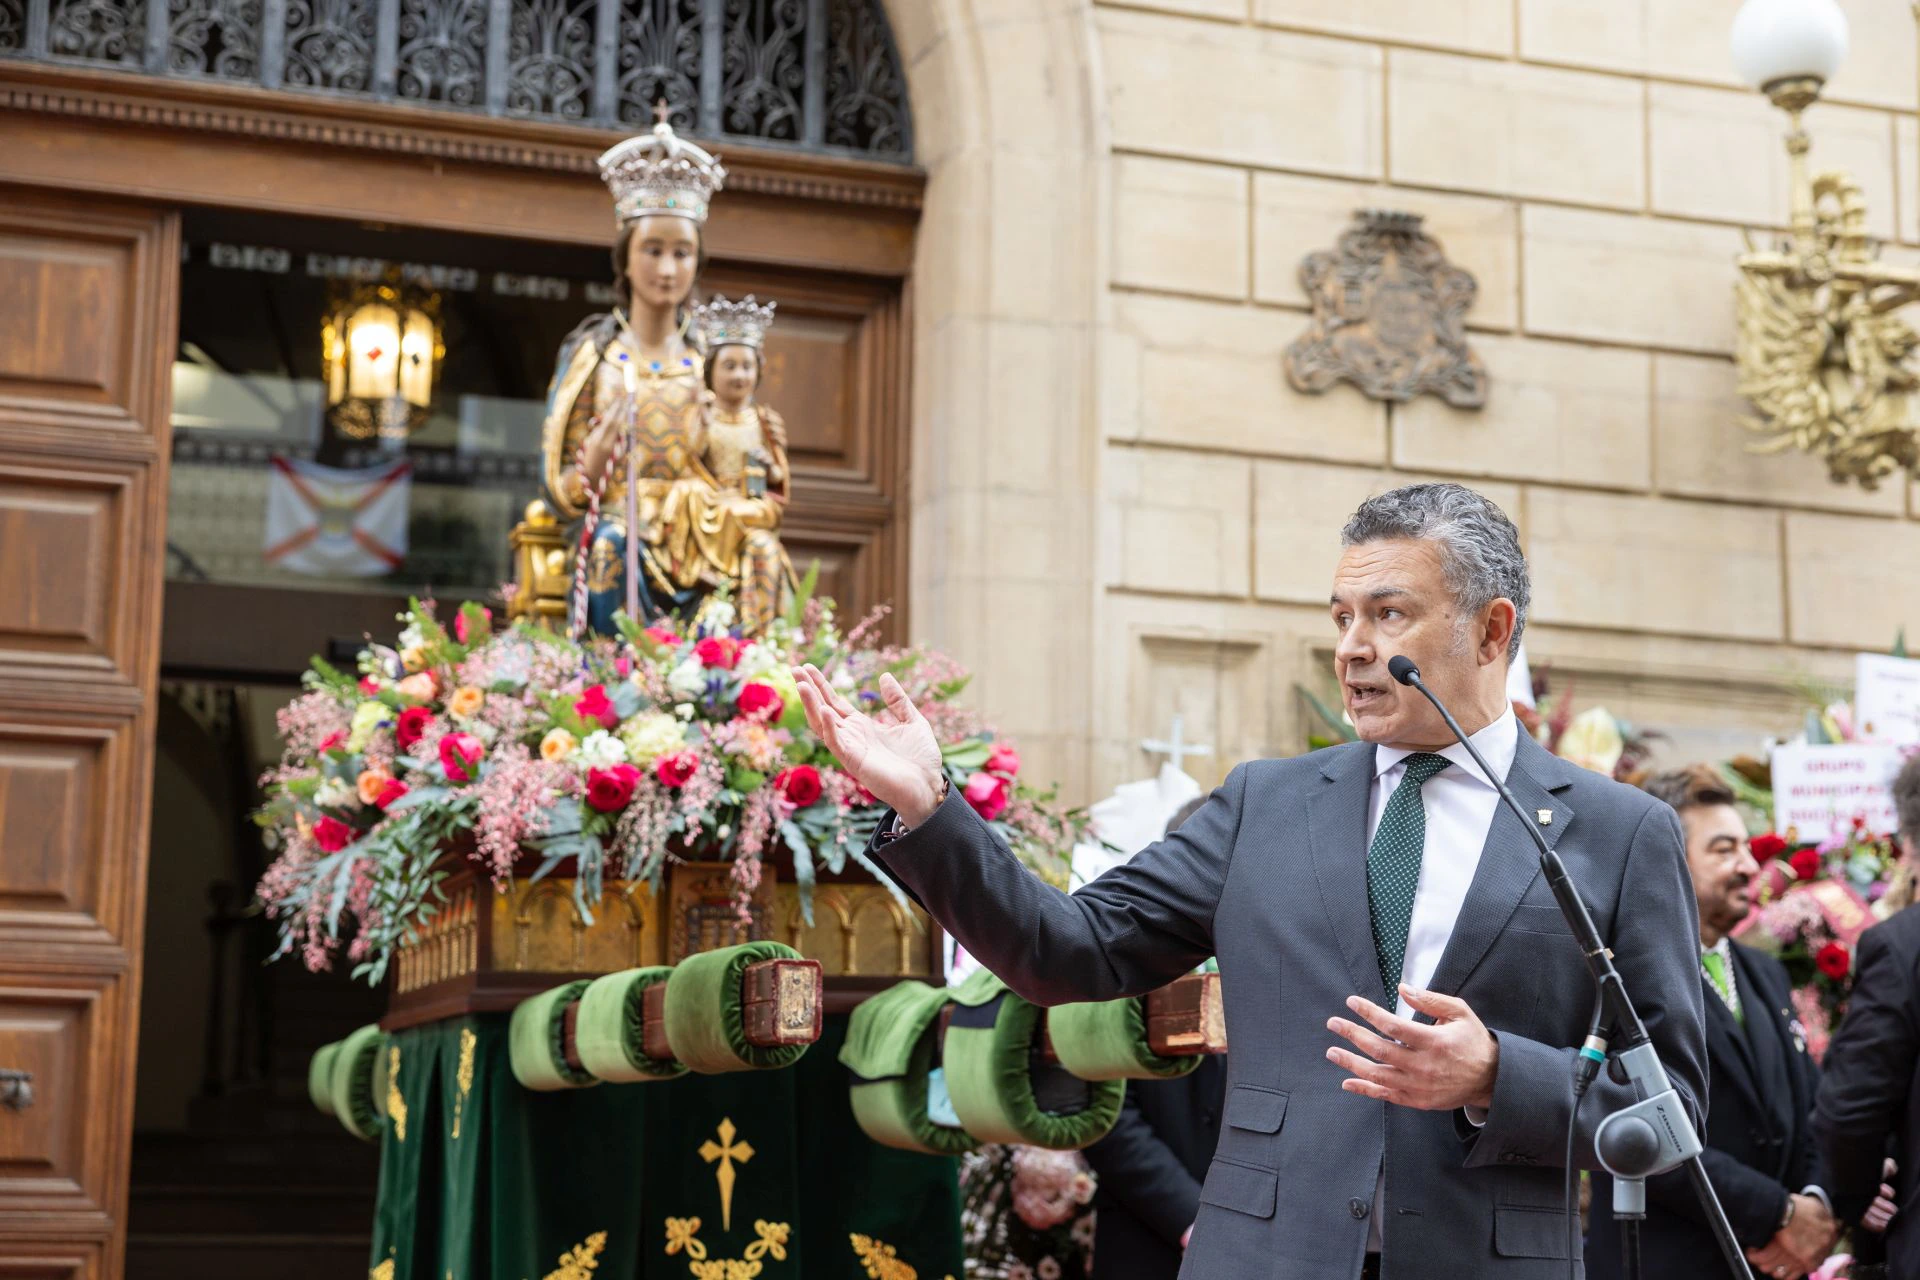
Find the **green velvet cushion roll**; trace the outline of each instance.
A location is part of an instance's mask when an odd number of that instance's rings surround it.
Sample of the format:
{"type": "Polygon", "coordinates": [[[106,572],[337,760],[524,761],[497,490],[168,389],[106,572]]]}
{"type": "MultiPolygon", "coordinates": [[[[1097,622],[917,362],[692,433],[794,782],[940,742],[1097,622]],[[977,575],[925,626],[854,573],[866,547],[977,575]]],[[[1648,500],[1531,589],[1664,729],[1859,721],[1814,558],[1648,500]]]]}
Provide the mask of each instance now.
{"type": "Polygon", "coordinates": [[[954,1109],[969,1134],[983,1142],[1022,1144],[1057,1150],[1079,1149],[1105,1135],[1116,1121],[1124,1095],[1125,1081],[1075,1082],[1060,1069],[1042,1064],[1035,1041],[1043,1010],[1003,988],[999,995],[977,1006],[956,1008],[945,1041],[944,1063],[946,1082],[954,1109]],[[1035,1094],[1037,1085],[1049,1095],[1045,1100],[1035,1094]]]}
{"type": "Polygon", "coordinates": [[[861,1003],[852,1013],[839,1061],[852,1072],[851,1099],[855,1118],[869,1138],[884,1145],[928,1154],[955,1155],[975,1149],[980,1143],[963,1130],[934,1123],[928,1116],[928,1083],[937,1044],[939,1012],[950,1002],[951,992],[910,979],[861,1003]]]}
{"type": "Polygon", "coordinates": [[[528,1090],[549,1091],[590,1086],[599,1082],[588,1072],[570,1067],[564,1058],[564,1014],[567,1005],[580,998],[590,983],[580,979],[549,990],[520,1003],[513,1012],[509,1027],[509,1048],[511,1068],[516,1079],[528,1090]]]}
{"type": "Polygon", "coordinates": [[[340,1047],[339,1042],[330,1042],[316,1051],[310,1061],[308,1076],[308,1088],[310,1100],[317,1109],[328,1116],[333,1114],[331,1095],[331,1070],[334,1059],[340,1047]]]}
{"type": "Polygon", "coordinates": [[[678,963],[668,981],[665,1009],[666,1030],[675,1055],[691,1071],[703,1074],[788,1067],[801,1058],[808,1045],[793,1045],[762,1048],[746,1042],[741,977],[748,966],[768,959],[801,959],[797,950],[776,942],[756,942],[692,955],[678,963]]]}
{"type": "Polygon", "coordinates": [[[575,1027],[576,1053],[584,1069],[598,1079],[622,1084],[672,1079],[686,1074],[687,1067],[676,1060],[662,1061],[648,1058],[643,1049],[644,1014],[643,999],[645,990],[669,979],[673,971],[669,966],[637,968],[604,976],[590,983],[581,997],[575,1027]]]}
{"type": "Polygon", "coordinates": [[[377,1140],[382,1126],[376,1102],[375,1069],[381,1054],[383,1039],[378,1025],[369,1024],[358,1029],[340,1042],[331,1064],[329,1090],[332,1113],[351,1134],[367,1141],[377,1140]]]}
{"type": "Polygon", "coordinates": [[[1050,1009],[1048,1016],[1050,1038],[1061,1065],[1073,1074],[1089,1081],[1175,1078],[1192,1072],[1200,1062],[1199,1056],[1166,1057],[1154,1053],[1148,1044],[1144,1000],[1136,998],[1099,1002],[1069,1004],[1050,1009]]]}

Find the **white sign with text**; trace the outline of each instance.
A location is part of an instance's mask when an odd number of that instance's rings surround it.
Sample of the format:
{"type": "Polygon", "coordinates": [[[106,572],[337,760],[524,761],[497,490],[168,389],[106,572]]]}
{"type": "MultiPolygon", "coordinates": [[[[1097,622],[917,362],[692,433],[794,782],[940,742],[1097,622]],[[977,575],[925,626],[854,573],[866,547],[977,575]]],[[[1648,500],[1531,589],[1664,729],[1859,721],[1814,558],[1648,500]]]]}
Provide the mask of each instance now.
{"type": "Polygon", "coordinates": [[[1855,713],[1859,738],[1869,742],[1907,745],[1920,743],[1920,660],[1869,653],[1857,655],[1855,713]]]}
{"type": "Polygon", "coordinates": [[[1897,817],[1891,794],[1891,782],[1903,757],[1898,747],[1879,742],[1823,745],[1781,745],[1772,754],[1772,776],[1776,829],[1784,834],[1791,827],[1798,842],[1817,842],[1850,825],[1855,816],[1863,817],[1869,833],[1887,834],[1897,830],[1897,817]]]}

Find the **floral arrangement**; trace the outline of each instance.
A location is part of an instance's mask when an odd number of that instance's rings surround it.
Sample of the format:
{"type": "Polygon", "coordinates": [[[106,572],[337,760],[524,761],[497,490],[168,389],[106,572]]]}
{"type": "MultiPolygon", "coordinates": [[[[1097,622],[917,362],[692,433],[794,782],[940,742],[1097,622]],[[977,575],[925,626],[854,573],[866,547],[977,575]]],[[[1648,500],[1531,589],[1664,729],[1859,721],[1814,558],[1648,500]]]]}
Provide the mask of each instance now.
{"type": "Polygon", "coordinates": [[[1853,944],[1861,930],[1875,920],[1879,904],[1900,901],[1911,892],[1895,839],[1869,831],[1863,819],[1856,819],[1836,835],[1820,843],[1792,843],[1780,833],[1769,831],[1751,837],[1750,849],[1761,866],[1755,910],[1735,932],[1740,941],[1771,953],[1782,962],[1794,987],[1794,1010],[1815,1059],[1821,1058],[1850,993],[1854,974],[1853,944]]]}
{"type": "Polygon", "coordinates": [[[259,901],[280,926],[279,956],[298,949],[309,969],[327,968],[343,943],[357,975],[378,983],[394,949],[435,913],[452,860],[464,857],[501,886],[522,871],[537,879],[571,863],[576,908],[589,923],[605,876],[658,883],[675,860],[729,861],[743,915],[768,857],[788,851],[807,920],[818,867],[840,874],[850,861],[874,871],[863,850],[884,809],[846,774],[808,729],[789,668],[811,662],[854,702],[878,709],[877,680],[887,672],[901,682],[935,729],[952,786],[1036,871],[1058,880],[1086,821],[1021,781],[1018,750],[955,701],[969,679],[956,662],[934,651],[878,643],[879,610],[842,635],[830,601],[813,598],[811,577],[788,612],[759,637],[741,636],[725,599],[710,602],[697,624],[622,622],[621,637],[578,642],[525,623],[500,631],[487,608],[465,603],[444,626],[432,602],[411,604],[395,647],[369,643],[351,674],[315,659],[300,696],[278,714],[284,757],[262,780],[267,799],[256,816],[275,859],[258,888],[259,901]]]}
{"type": "Polygon", "coordinates": [[[961,1224],[969,1277],[973,1280],[1084,1280],[1091,1272],[1095,1222],[1092,1200],[1097,1183],[1081,1154],[1023,1146],[987,1145],[960,1158],[961,1224]]]}

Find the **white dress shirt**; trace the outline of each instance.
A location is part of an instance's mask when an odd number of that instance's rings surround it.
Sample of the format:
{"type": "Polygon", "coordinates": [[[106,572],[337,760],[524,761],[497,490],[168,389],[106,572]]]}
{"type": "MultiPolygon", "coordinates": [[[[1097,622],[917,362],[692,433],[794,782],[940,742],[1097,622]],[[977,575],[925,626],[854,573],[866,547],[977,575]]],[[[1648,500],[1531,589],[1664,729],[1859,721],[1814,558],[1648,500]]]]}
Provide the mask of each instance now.
{"type": "MultiPolygon", "coordinates": [[[[1424,989],[1431,982],[1475,876],[1500,798],[1496,785],[1482,774],[1464,747],[1456,743],[1437,753],[1452,763],[1422,787],[1425,831],[1420,877],[1412,912],[1402,974],[1405,984],[1424,989]]],[[[1405,760],[1415,752],[1376,745],[1367,834],[1369,850],[1389,799],[1406,774],[1405,760]]],[[[1519,725],[1510,709],[1469,739],[1502,781],[1507,777],[1518,749],[1519,725]]],[[[1384,1167],[1377,1184],[1366,1249],[1377,1252],[1382,1248],[1381,1217],[1384,1207],[1384,1167]]],[[[1402,997],[1396,1001],[1398,1015],[1411,1019],[1415,1012],[1402,997]]],[[[1477,1124],[1485,1118],[1469,1115],[1477,1124]]]]}

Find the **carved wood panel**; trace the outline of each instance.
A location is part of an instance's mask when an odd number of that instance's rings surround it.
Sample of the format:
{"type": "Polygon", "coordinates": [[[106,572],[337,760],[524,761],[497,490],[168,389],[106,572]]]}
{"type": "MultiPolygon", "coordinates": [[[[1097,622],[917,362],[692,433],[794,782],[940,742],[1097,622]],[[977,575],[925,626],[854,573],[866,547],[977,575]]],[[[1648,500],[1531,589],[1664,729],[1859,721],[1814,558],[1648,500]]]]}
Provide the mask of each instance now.
{"type": "Polygon", "coordinates": [[[0,391],[0,705],[0,1066],[32,1072],[34,1101],[25,1111],[0,1113],[0,1275],[118,1275],[124,1228],[142,893],[146,857],[168,448],[167,401],[178,298],[178,223],[171,213],[102,201],[0,191],[0,391]]]}

